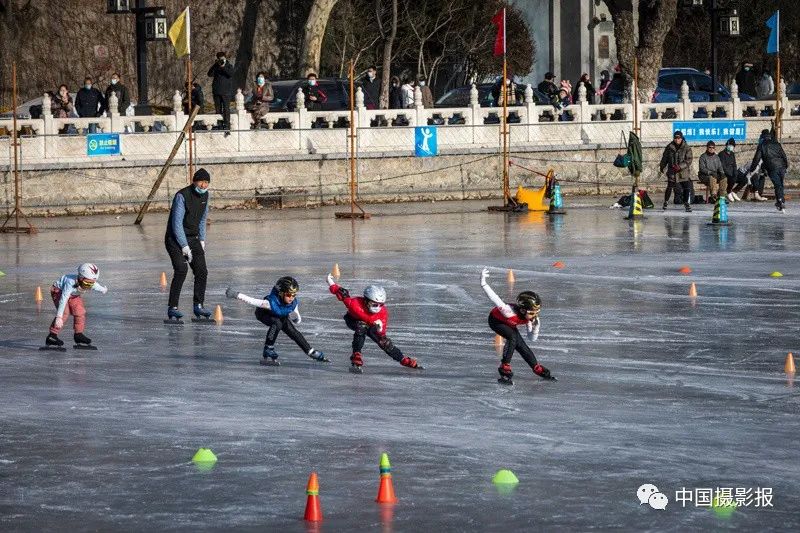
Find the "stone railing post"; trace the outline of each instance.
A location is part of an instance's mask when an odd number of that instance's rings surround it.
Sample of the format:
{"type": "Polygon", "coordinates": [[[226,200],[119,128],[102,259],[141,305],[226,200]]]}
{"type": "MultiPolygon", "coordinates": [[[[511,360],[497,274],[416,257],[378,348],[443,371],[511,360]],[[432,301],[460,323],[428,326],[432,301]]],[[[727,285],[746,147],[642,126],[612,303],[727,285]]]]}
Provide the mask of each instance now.
{"type": "Polygon", "coordinates": [[[236,114],[235,115],[235,119],[231,125],[234,130],[238,132],[244,129],[249,129],[250,121],[249,115],[245,109],[243,92],[238,88],[234,98],[236,114]]]}
{"type": "Polygon", "coordinates": [[[470,106],[471,112],[468,119],[472,132],[471,136],[473,145],[476,140],[476,133],[475,129],[478,125],[480,117],[480,110],[479,93],[476,84],[472,83],[470,91],[470,106]]]}
{"type": "Polygon", "coordinates": [[[587,99],[587,90],[583,82],[579,82],[578,89],[578,103],[580,107],[579,113],[580,123],[587,123],[591,121],[590,110],[589,105],[587,99]]]}
{"type": "Polygon", "coordinates": [[[42,115],[44,140],[44,148],[43,152],[44,158],[48,158],[53,151],[54,137],[56,133],[55,125],[53,115],[51,110],[52,102],[50,95],[48,93],[44,93],[42,103],[42,115]]]}
{"type": "Polygon", "coordinates": [[[731,94],[732,114],[731,119],[736,120],[742,118],[742,114],[741,101],[739,97],[738,86],[735,80],[731,83],[731,94]]]}
{"type": "Polygon", "coordinates": [[[355,106],[354,111],[356,115],[355,122],[357,128],[366,128],[370,127],[370,118],[365,105],[365,99],[363,91],[361,87],[357,87],[355,94],[355,106]]]}
{"type": "Polygon", "coordinates": [[[419,86],[414,86],[414,105],[415,113],[414,115],[415,119],[414,126],[420,126],[427,125],[427,121],[424,117],[424,108],[421,89],[419,86]]]}
{"type": "Polygon", "coordinates": [[[307,137],[306,130],[310,129],[310,117],[305,105],[305,95],[301,87],[297,90],[296,105],[296,111],[298,115],[297,121],[298,137],[298,149],[302,151],[305,149],[305,142],[307,137]]]}
{"type": "Polygon", "coordinates": [[[183,111],[182,98],[180,91],[176,90],[173,96],[172,101],[173,113],[175,121],[175,131],[176,135],[183,129],[189,117],[185,115],[183,111]]]}
{"type": "Polygon", "coordinates": [[[119,101],[116,93],[114,90],[108,100],[108,113],[111,123],[111,132],[124,132],[124,127],[120,118],[120,114],[118,109],[119,101]]]}
{"type": "Polygon", "coordinates": [[[680,93],[680,97],[682,105],[681,107],[682,111],[682,120],[689,120],[693,118],[691,103],[689,96],[689,87],[685,79],[682,83],[680,93]]]}
{"type": "Polygon", "coordinates": [[[535,108],[535,104],[533,100],[533,90],[531,84],[527,84],[524,93],[524,101],[526,112],[527,134],[526,137],[529,142],[532,140],[533,136],[532,126],[537,123],[537,114],[535,108]]]}
{"type": "Polygon", "coordinates": [[[781,109],[785,110],[783,112],[782,120],[790,117],[791,108],[789,100],[786,93],[786,85],[785,80],[781,79],[776,88],[779,92],[779,96],[781,109]]]}

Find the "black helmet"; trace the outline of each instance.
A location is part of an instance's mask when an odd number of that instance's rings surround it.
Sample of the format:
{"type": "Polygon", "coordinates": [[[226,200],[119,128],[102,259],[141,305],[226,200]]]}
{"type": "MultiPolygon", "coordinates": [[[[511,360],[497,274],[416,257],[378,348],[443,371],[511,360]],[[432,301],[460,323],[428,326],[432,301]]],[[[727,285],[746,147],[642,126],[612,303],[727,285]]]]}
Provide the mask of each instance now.
{"type": "Polygon", "coordinates": [[[285,294],[294,295],[299,291],[299,285],[296,279],[292,277],[288,276],[284,276],[276,282],[275,287],[279,293],[285,294]]]}
{"type": "Polygon", "coordinates": [[[534,291],[522,291],[517,298],[517,304],[520,309],[526,312],[538,312],[541,307],[541,299],[534,291]]]}

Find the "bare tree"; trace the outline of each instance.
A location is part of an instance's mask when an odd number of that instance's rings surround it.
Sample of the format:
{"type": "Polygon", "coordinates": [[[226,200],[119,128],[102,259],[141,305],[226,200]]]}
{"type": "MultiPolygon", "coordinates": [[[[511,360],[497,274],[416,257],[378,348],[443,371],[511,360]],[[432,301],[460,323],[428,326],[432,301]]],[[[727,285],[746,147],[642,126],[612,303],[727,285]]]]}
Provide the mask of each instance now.
{"type": "Polygon", "coordinates": [[[648,99],[657,86],[658,73],[662,65],[664,44],[666,38],[676,20],[678,0],[639,0],[638,11],[638,32],[635,31],[632,0],[606,0],[606,4],[612,16],[617,47],[617,54],[622,71],[629,79],[633,79],[634,59],[638,60],[638,84],[640,99],[648,99]]]}
{"type": "Polygon", "coordinates": [[[456,12],[460,10],[457,0],[434,1],[431,5],[428,0],[406,4],[405,10],[406,25],[416,39],[417,45],[416,70],[417,74],[425,74],[424,55],[426,45],[437,33],[451,23],[456,12]]]}
{"type": "Polygon", "coordinates": [[[305,32],[300,62],[300,70],[299,74],[302,78],[312,71],[318,72],[320,65],[322,45],[326,32],[326,28],[333,8],[337,3],[338,0],[314,0],[305,27],[305,32]]]}
{"type": "Polygon", "coordinates": [[[239,39],[239,45],[236,54],[234,80],[234,87],[244,89],[253,55],[254,39],[262,0],[246,0],[239,39]]]}
{"type": "Polygon", "coordinates": [[[390,30],[387,38],[384,33],[383,23],[381,25],[381,15],[379,7],[382,3],[382,0],[376,0],[376,14],[379,24],[381,35],[385,40],[384,47],[382,69],[382,88],[380,98],[380,109],[387,109],[389,106],[389,91],[391,75],[392,51],[397,34],[398,22],[398,0],[392,0],[392,14],[390,30]]]}

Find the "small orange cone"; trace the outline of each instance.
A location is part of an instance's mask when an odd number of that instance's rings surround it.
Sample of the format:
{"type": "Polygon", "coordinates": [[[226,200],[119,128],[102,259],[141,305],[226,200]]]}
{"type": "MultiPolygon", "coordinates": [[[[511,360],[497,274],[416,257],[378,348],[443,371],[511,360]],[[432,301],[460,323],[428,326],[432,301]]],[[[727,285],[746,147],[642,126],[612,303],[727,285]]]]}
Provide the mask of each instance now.
{"type": "Polygon", "coordinates": [[[564,264],[564,263],[560,261],[556,261],[552,266],[559,269],[563,269],[565,265],[564,264]]]}
{"type": "Polygon", "coordinates": [[[37,286],[34,298],[36,303],[40,303],[43,301],[42,290],[40,286],[37,286]]]}
{"type": "Polygon", "coordinates": [[[375,501],[379,503],[395,503],[398,501],[394,492],[391,473],[391,467],[387,453],[382,453],[379,466],[380,474],[380,481],[378,493],[375,501]]]}
{"type": "Polygon", "coordinates": [[[334,278],[340,278],[341,274],[340,269],[338,263],[335,263],[331,272],[331,273],[334,278]]]}
{"type": "Polygon", "coordinates": [[[307,495],[307,502],[304,517],[306,521],[318,522],[323,520],[322,512],[319,497],[319,485],[316,472],[312,472],[309,478],[306,491],[307,495]]]}
{"type": "Polygon", "coordinates": [[[696,286],[694,282],[692,282],[690,286],[689,292],[689,296],[692,297],[697,297],[697,291],[696,286]]]}
{"type": "Polygon", "coordinates": [[[684,266],[679,269],[679,271],[680,273],[686,275],[687,275],[693,272],[691,268],[687,266],[684,266]]]}
{"type": "Polygon", "coordinates": [[[512,269],[509,269],[507,275],[507,282],[510,283],[515,283],[515,276],[512,269]]]}
{"type": "Polygon", "coordinates": [[[785,373],[790,374],[794,374],[796,371],[793,355],[790,351],[786,357],[785,364],[785,373]]]}
{"type": "Polygon", "coordinates": [[[162,272],[160,278],[160,287],[162,288],[166,288],[167,284],[167,280],[166,273],[164,272],[162,272]]]}
{"type": "Polygon", "coordinates": [[[214,320],[220,325],[223,321],[223,315],[221,305],[217,305],[214,312],[214,320]]]}

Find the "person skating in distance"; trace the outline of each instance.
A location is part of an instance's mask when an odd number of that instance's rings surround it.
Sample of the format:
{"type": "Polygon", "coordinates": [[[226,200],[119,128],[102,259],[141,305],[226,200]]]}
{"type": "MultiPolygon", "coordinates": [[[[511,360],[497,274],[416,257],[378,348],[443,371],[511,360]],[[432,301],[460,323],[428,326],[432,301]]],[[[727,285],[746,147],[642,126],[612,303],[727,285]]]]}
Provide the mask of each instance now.
{"type": "Polygon", "coordinates": [[[548,369],[539,364],[533,352],[523,339],[516,327],[523,325],[527,326],[529,340],[534,341],[538,339],[540,324],[539,314],[541,307],[541,300],[535,292],[529,291],[523,291],[518,295],[516,303],[509,304],[505,302],[491,289],[486,280],[489,274],[489,268],[483,268],[481,275],[481,286],[486,294],[495,306],[490,313],[488,319],[489,328],[506,340],[501,363],[498,371],[500,375],[499,382],[505,384],[511,384],[513,375],[510,363],[515,350],[519,353],[532,369],[535,374],[546,380],[556,381],[548,369]]]}
{"type": "Polygon", "coordinates": [[[324,353],[311,347],[305,338],[295,327],[301,323],[297,294],[299,290],[299,284],[293,277],[285,276],[278,280],[270,293],[262,299],[253,298],[235,290],[229,287],[226,291],[226,297],[237,299],[256,307],[255,317],[269,328],[266,336],[261,364],[272,365],[278,365],[278,354],[275,349],[275,342],[281,330],[299,346],[304,353],[316,361],[323,362],[329,362],[324,353]]]}
{"type": "Polygon", "coordinates": [[[348,328],[354,331],[352,344],[351,371],[358,373],[362,372],[363,360],[361,352],[367,336],[371,339],[388,355],[403,366],[416,369],[423,368],[415,359],[405,356],[386,335],[388,324],[388,311],[385,305],[386,299],[386,293],[383,287],[371,285],[365,289],[363,297],[351,297],[348,290],[336,284],[330,273],[327,277],[330,292],[336,296],[339,301],[343,302],[347,309],[344,319],[348,328]]]}
{"type": "Polygon", "coordinates": [[[77,274],[66,274],[53,284],[50,292],[56,309],[56,315],[51,324],[49,334],[46,339],[46,347],[61,347],[65,343],[57,337],[71,313],[73,317],[74,327],[74,340],[77,345],[89,346],[92,341],[84,334],[86,313],[82,298],[84,292],[92,290],[105,294],[108,289],[97,282],[99,275],[99,269],[95,264],[85,263],[79,266],[77,274]]]}

